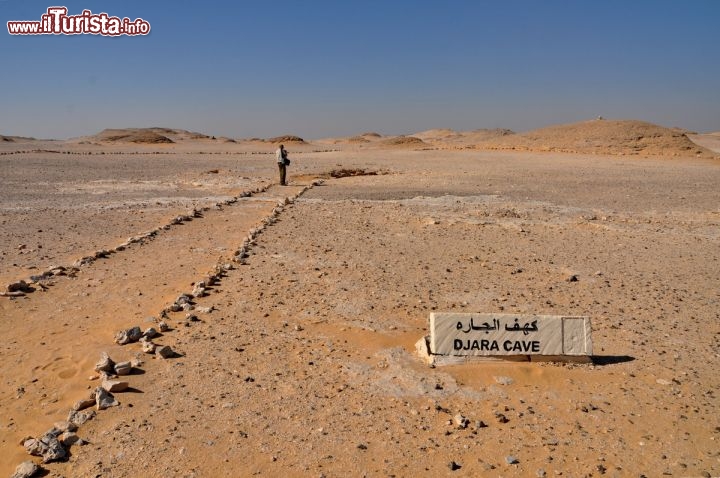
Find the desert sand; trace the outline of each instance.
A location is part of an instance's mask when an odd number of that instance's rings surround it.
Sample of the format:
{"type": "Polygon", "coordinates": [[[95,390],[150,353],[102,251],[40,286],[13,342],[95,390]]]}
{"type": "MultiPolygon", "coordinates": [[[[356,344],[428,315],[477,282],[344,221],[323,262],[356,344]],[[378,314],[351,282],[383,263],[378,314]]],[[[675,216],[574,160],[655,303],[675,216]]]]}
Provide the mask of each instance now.
{"type": "Polygon", "coordinates": [[[5,136],[0,140],[0,285],[26,280],[32,289],[17,297],[0,297],[2,344],[0,411],[0,474],[10,476],[19,463],[32,459],[20,443],[67,419],[71,407],[101,384],[93,367],[105,351],[117,362],[136,359],[128,390],[114,394],[119,403],[81,425],[66,460],[41,465],[49,477],[220,476],[720,476],[720,373],[720,160],[716,135],[698,135],[635,121],[597,120],[522,133],[505,130],[452,131],[445,128],[392,137],[375,132],[313,141],[296,137],[233,139],[167,128],[107,130],[93,136],[57,142],[5,136]],[[430,368],[415,354],[414,343],[426,334],[431,311],[586,315],[593,321],[594,358],[591,364],[498,361],[430,368]],[[132,327],[156,327],[162,319],[171,327],[153,342],[173,348],[175,355],[167,360],[142,352],[140,343],[115,344],[115,332],[132,327]],[[290,150],[289,187],[278,187],[274,151],[279,140],[290,150]],[[208,285],[189,311],[161,313],[183,293],[191,293],[202,280],[208,285]],[[470,421],[466,427],[456,425],[458,413],[470,421]]]}

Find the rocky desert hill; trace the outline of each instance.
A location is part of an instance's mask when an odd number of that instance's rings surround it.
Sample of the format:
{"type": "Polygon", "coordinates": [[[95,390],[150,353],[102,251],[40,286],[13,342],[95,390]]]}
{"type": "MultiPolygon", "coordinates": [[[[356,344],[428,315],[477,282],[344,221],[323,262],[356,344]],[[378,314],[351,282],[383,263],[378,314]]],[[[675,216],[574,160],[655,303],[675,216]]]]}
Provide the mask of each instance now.
{"type": "Polygon", "coordinates": [[[413,136],[401,136],[403,135],[389,138],[378,141],[377,144],[387,147],[422,147],[428,145],[423,140],[417,137],[413,136]]]}
{"type": "Polygon", "coordinates": [[[31,141],[36,141],[36,139],[31,137],[14,136],[0,135],[0,143],[26,142],[31,141]]]}
{"type": "Polygon", "coordinates": [[[200,133],[180,129],[176,129],[157,127],[149,128],[134,128],[106,129],[95,135],[78,139],[83,142],[103,143],[167,144],[175,143],[179,141],[214,139],[214,137],[200,133]]]}
{"type": "Polygon", "coordinates": [[[304,144],[306,143],[304,139],[298,136],[294,135],[284,135],[280,136],[269,138],[262,140],[263,142],[277,144],[287,143],[300,144],[304,144]]]}
{"type": "Polygon", "coordinates": [[[667,128],[650,123],[636,120],[607,120],[599,119],[588,121],[547,127],[520,134],[511,134],[484,141],[477,146],[483,149],[489,149],[566,152],[588,154],[635,155],[673,156],[694,156],[706,158],[718,157],[712,151],[696,144],[687,137],[689,133],[683,130],[667,128]]]}

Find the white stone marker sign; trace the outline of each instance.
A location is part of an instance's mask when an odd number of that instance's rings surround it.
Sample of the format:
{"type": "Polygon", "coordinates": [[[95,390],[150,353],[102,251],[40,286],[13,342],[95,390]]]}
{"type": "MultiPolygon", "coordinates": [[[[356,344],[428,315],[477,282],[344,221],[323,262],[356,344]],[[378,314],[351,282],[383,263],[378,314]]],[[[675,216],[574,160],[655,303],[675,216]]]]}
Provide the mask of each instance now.
{"type": "Polygon", "coordinates": [[[453,356],[492,356],[515,355],[570,356],[592,356],[591,324],[588,317],[478,313],[430,313],[430,337],[429,354],[453,356]]]}

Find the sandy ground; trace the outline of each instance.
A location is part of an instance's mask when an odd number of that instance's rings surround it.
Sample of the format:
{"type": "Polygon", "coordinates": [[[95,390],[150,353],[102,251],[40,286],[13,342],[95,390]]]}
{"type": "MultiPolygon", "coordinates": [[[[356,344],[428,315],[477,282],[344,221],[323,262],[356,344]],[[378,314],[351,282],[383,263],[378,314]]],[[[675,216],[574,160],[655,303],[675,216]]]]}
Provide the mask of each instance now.
{"type": "MultiPolygon", "coordinates": [[[[0,363],[0,473],[9,476],[16,465],[29,457],[19,443],[24,436],[38,436],[65,417],[73,403],[98,385],[92,368],[104,350],[117,361],[140,357],[145,363],[129,377],[131,391],[115,394],[122,405],[101,412],[77,431],[88,444],[71,446],[69,461],[43,465],[49,476],[85,477],[176,476],[716,476],[720,475],[717,362],[720,355],[720,163],[714,160],[518,152],[457,151],[300,147],[293,156],[289,187],[274,187],[219,208],[214,204],[276,181],[271,147],[202,144],[113,148],[114,154],[66,155],[36,152],[0,156],[3,172],[1,192],[0,277],[6,283],[64,264],[164,224],[193,208],[210,207],[202,216],[159,232],[155,237],[82,267],[21,298],[0,297],[3,359],[0,363]],[[429,368],[414,355],[414,343],[427,332],[427,318],[432,310],[588,315],[593,321],[595,364],[491,363],[429,368]],[[163,308],[219,264],[228,263],[245,238],[284,198],[298,195],[318,177],[339,168],[358,168],[387,174],[331,179],[306,191],[257,236],[244,266],[238,264],[196,304],[197,321],[187,320],[185,312],[169,313],[170,330],[156,341],[171,346],[179,356],[163,361],[141,353],[139,344],[113,345],[115,331],[137,325],[146,328],[163,308]],[[471,421],[460,430],[452,420],[459,412],[471,421]],[[148,150],[166,155],[129,154],[148,150]]],[[[107,150],[96,145],[61,145],[54,148],[86,153],[107,150]]],[[[2,152],[23,148],[2,144],[2,152]]]]}

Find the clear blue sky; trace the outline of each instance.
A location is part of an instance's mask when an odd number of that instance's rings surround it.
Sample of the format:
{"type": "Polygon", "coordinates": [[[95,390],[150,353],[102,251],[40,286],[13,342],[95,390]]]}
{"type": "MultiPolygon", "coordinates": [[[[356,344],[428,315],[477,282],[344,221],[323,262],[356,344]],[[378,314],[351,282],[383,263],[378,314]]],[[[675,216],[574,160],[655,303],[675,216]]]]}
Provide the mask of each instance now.
{"type": "Polygon", "coordinates": [[[460,130],[503,127],[519,131],[598,117],[639,119],[702,131],[720,131],[720,0],[482,0],[244,1],[72,1],[0,0],[0,134],[63,138],[94,133],[106,127],[169,126],[234,137],[268,136],[290,133],[309,138],[355,134],[370,130],[397,135],[442,126],[460,130]],[[86,9],[132,19],[143,17],[153,28],[147,37],[55,36],[10,36],[5,22],[15,20],[38,20],[48,7],[66,5],[72,15],[86,9]]]}

